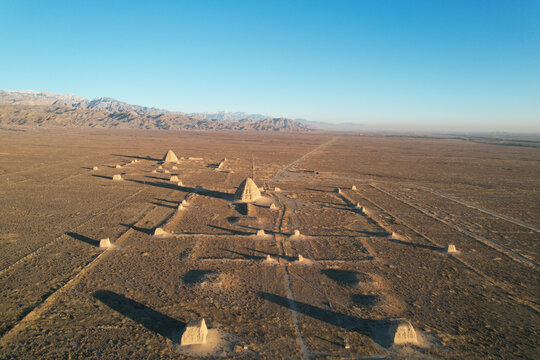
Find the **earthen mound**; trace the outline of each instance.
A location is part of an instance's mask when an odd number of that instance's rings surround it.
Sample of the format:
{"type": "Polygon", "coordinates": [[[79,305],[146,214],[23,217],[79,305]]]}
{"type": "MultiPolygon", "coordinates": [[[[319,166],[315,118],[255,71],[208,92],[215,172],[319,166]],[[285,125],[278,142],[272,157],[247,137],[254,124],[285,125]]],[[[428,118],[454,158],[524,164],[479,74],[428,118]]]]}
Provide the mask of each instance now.
{"type": "Polygon", "coordinates": [[[234,199],[239,202],[243,202],[248,203],[257,201],[261,196],[260,191],[255,183],[252,179],[248,177],[240,184],[234,196],[234,199]]]}
{"type": "Polygon", "coordinates": [[[164,156],[162,160],[165,163],[177,163],[178,161],[178,159],[174,152],[172,150],[168,150],[166,154],[164,156]]]}

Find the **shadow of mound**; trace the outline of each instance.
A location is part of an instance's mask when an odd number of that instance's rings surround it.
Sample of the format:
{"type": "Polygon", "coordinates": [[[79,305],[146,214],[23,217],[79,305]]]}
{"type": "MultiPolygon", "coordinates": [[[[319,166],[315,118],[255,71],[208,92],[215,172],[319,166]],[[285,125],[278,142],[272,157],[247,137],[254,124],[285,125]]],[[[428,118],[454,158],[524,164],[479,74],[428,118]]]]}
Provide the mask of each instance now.
{"type": "Polygon", "coordinates": [[[334,191],[332,190],[330,190],[318,189],[306,187],[307,188],[303,188],[306,189],[304,190],[317,192],[330,193],[334,191]]]}
{"type": "Polygon", "coordinates": [[[302,314],[333,325],[341,327],[348,330],[356,329],[363,333],[368,334],[370,333],[367,327],[368,321],[361,319],[357,317],[343,314],[330,310],[328,310],[305,303],[293,300],[277,295],[263,292],[259,292],[258,295],[262,298],[268,301],[290,309],[302,314]]]}
{"type": "Polygon", "coordinates": [[[227,193],[215,190],[213,190],[205,189],[200,187],[195,189],[198,194],[211,197],[216,198],[222,199],[228,201],[233,201],[234,199],[234,194],[227,193]]]}
{"type": "Polygon", "coordinates": [[[155,198],[156,201],[164,202],[169,203],[176,204],[176,206],[179,202],[180,201],[166,199],[160,198],[155,198]]]}
{"type": "Polygon", "coordinates": [[[291,262],[297,260],[297,257],[271,253],[263,251],[262,251],[252,248],[245,247],[245,249],[250,250],[254,252],[264,254],[265,256],[268,255],[275,258],[281,258],[287,261],[291,262]]]}
{"type": "Polygon", "coordinates": [[[172,340],[173,333],[180,331],[184,328],[186,324],[159,312],[154,310],[143,304],[111,291],[105,290],[99,290],[93,293],[93,297],[100,301],[112,309],[125,316],[142,325],[149,330],[172,340]]]}
{"type": "Polygon", "coordinates": [[[193,285],[202,282],[207,279],[207,278],[217,274],[217,272],[212,270],[190,270],[184,275],[183,279],[184,283],[191,285],[193,285]]]}
{"type": "MultiPolygon", "coordinates": [[[[169,180],[165,177],[160,177],[154,176],[146,175],[143,177],[147,178],[163,181],[167,181],[169,180]]],[[[169,174],[165,174],[163,175],[167,175],[169,174]]]]}
{"type": "MultiPolygon", "coordinates": [[[[195,187],[181,186],[174,183],[169,182],[168,178],[162,178],[153,176],[145,175],[145,177],[152,179],[159,180],[162,182],[152,181],[143,181],[139,180],[127,179],[125,180],[145,185],[146,186],[152,186],[170,189],[173,189],[185,192],[198,193],[199,195],[222,199],[228,201],[234,200],[234,194],[231,194],[218,191],[205,189],[201,187],[195,187]]],[[[169,174],[170,176],[175,175],[173,174],[169,174]]],[[[98,176],[97,174],[92,176],[98,176]]]]}
{"type": "Polygon", "coordinates": [[[112,154],[112,156],[129,158],[136,159],[145,160],[158,161],[162,161],[162,159],[153,158],[149,156],[131,155],[112,154]]]}
{"type": "Polygon", "coordinates": [[[379,297],[376,295],[355,294],[354,294],[352,296],[351,294],[351,299],[356,305],[368,307],[372,307],[376,305],[378,301],[379,297]]]}
{"type": "Polygon", "coordinates": [[[228,249],[223,248],[219,248],[219,250],[225,251],[230,253],[233,254],[241,256],[246,259],[251,260],[262,260],[266,257],[254,255],[243,253],[236,251],[228,249]]]}
{"type": "Polygon", "coordinates": [[[234,204],[234,207],[237,212],[241,215],[247,216],[248,214],[248,204],[242,203],[237,203],[239,204],[234,204]]]}
{"type": "Polygon", "coordinates": [[[253,235],[253,233],[252,232],[248,232],[232,229],[227,228],[215,225],[209,224],[206,225],[209,226],[209,227],[228,232],[225,234],[244,235],[253,235]]]}
{"type": "Polygon", "coordinates": [[[110,180],[112,180],[112,177],[102,175],[92,174],[91,176],[105,179],[110,180]]]}
{"type": "Polygon", "coordinates": [[[390,323],[388,320],[374,320],[361,318],[354,316],[343,314],[330,310],[325,309],[277,295],[264,292],[258,292],[258,296],[263,299],[289,309],[293,311],[326,323],[337,326],[349,331],[354,331],[371,337],[373,341],[382,346],[387,348],[392,346],[392,341],[388,334],[390,323]]]}
{"type": "Polygon", "coordinates": [[[430,246],[432,245],[417,244],[397,239],[389,238],[387,239],[390,241],[399,244],[409,246],[416,248],[420,248],[429,250],[440,251],[444,251],[445,249],[444,247],[430,246]]]}
{"type": "Polygon", "coordinates": [[[378,231],[366,231],[362,230],[346,229],[346,230],[360,234],[362,234],[360,236],[379,237],[386,237],[390,234],[388,232],[384,230],[378,231]]]}
{"type": "Polygon", "coordinates": [[[355,271],[342,270],[336,269],[325,269],[320,271],[326,276],[332,280],[344,285],[355,286],[360,284],[359,273],[355,271]]]}
{"type": "MultiPolygon", "coordinates": [[[[182,188],[181,188],[176,185],[172,183],[163,181],[163,182],[142,181],[138,180],[130,179],[126,179],[126,181],[141,184],[147,186],[152,186],[164,188],[173,190],[177,189],[178,190],[182,190],[182,188]]],[[[162,179],[160,180],[164,180],[166,179],[162,179]]]]}
{"type": "Polygon", "coordinates": [[[177,206],[172,205],[168,204],[164,204],[159,202],[150,202],[151,204],[162,207],[173,209],[177,209],[177,206]]]}
{"type": "MultiPolygon", "coordinates": [[[[260,230],[260,227],[246,225],[238,224],[237,226],[242,228],[249,229],[254,231],[253,235],[256,235],[256,231],[260,230]]],[[[264,230],[266,235],[268,235],[279,234],[280,232],[275,231],[267,229],[262,229],[264,230]]]]}
{"type": "Polygon", "coordinates": [[[96,247],[99,247],[99,242],[98,240],[94,240],[83,235],[76,233],[70,232],[66,232],[65,234],[75,239],[86,243],[96,247]]]}
{"type": "Polygon", "coordinates": [[[229,223],[237,223],[240,219],[240,217],[234,216],[230,216],[226,218],[229,223]]]}
{"type": "Polygon", "coordinates": [[[119,225],[124,226],[130,228],[134,230],[148,235],[152,235],[154,231],[153,227],[149,229],[140,227],[133,225],[120,223],[122,224],[119,225]]]}

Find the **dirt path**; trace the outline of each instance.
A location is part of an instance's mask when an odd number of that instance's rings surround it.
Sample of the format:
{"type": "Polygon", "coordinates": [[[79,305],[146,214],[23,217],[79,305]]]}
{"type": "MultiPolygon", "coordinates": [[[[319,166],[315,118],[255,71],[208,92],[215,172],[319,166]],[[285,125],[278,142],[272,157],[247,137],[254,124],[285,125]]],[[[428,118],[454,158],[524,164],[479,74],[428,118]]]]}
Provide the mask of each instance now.
{"type": "MultiPolygon", "coordinates": [[[[95,267],[100,261],[114,252],[115,251],[104,251],[98,256],[79,271],[61,287],[47,297],[40,303],[38,304],[16,324],[0,338],[0,345],[4,346],[15,336],[22,331],[41,316],[57,299],[76,285],[81,278],[95,267]]],[[[120,245],[133,233],[135,232],[134,228],[138,226],[144,225],[147,217],[151,216],[154,211],[160,207],[158,205],[154,205],[144,212],[139,219],[133,226],[128,228],[116,241],[115,244],[120,245]]],[[[172,196],[177,190],[173,190],[168,196],[172,196]]]]}
{"type": "MultiPolygon", "coordinates": [[[[34,171],[42,171],[42,170],[70,164],[84,164],[88,159],[96,156],[97,154],[100,158],[105,156],[111,152],[103,150],[102,151],[88,155],[65,161],[48,164],[36,167],[30,167],[22,170],[11,172],[4,173],[0,174],[0,178],[7,178],[7,183],[11,186],[28,181],[30,179],[26,179],[15,181],[10,181],[8,176],[18,175],[34,171]]],[[[88,169],[87,171],[73,175],[68,177],[74,177],[83,175],[88,173],[88,169]]],[[[56,181],[53,183],[57,183],[61,181],[56,181]]]]}
{"type": "Polygon", "coordinates": [[[399,182],[379,180],[367,179],[361,179],[345,177],[334,177],[345,179],[349,181],[354,181],[376,183],[384,183],[402,186],[412,188],[423,190],[465,206],[482,212],[497,218],[503,220],[507,221],[526,228],[540,233],[540,228],[535,226],[513,218],[503,215],[491,210],[469,203],[465,201],[452,196],[430,188],[423,186],[404,183],[399,182]]]}
{"type": "Polygon", "coordinates": [[[399,201],[416,209],[424,214],[433,218],[452,228],[457,230],[482,243],[485,245],[489,246],[517,262],[531,266],[538,270],[540,269],[540,265],[534,261],[524,256],[518,252],[508,249],[497,243],[462,227],[454,224],[430,212],[416,204],[396,196],[396,195],[390,193],[375,185],[371,184],[372,187],[385,194],[394,198],[399,201]]]}
{"type": "MultiPolygon", "coordinates": [[[[297,316],[298,312],[294,298],[294,293],[292,292],[290,276],[287,262],[280,261],[288,256],[285,250],[284,242],[286,239],[282,234],[286,229],[288,221],[287,222],[288,204],[284,198],[278,195],[277,198],[281,205],[281,215],[277,217],[274,226],[275,231],[274,238],[278,245],[278,249],[280,252],[279,264],[283,271],[284,287],[286,291],[287,299],[290,307],[291,319],[296,330],[297,334],[296,342],[302,354],[302,359],[311,359],[311,354],[309,349],[306,344],[301,331],[301,327],[297,316]]],[[[280,174],[288,168],[287,166],[280,174]]]]}
{"type": "MultiPolygon", "coordinates": [[[[339,176],[327,175],[319,175],[329,179],[340,180],[345,180],[352,183],[358,182],[365,183],[377,183],[397,185],[426,191],[457,203],[464,206],[474,209],[499,219],[504,220],[537,232],[540,232],[540,228],[520,220],[509,217],[498,213],[492,210],[481,207],[452,196],[430,188],[428,187],[393,181],[358,178],[339,176]]],[[[329,145],[326,143],[320,146],[329,145]]]]}
{"type": "Polygon", "coordinates": [[[455,202],[462,205],[472,208],[498,218],[515,224],[529,229],[540,233],[540,228],[531,225],[519,220],[511,218],[488,209],[483,208],[479,206],[472,204],[451,196],[435,190],[426,187],[396,183],[394,184],[416,188],[427,191],[439,196],[455,202]]]}
{"type": "MultiPolygon", "coordinates": [[[[291,317],[298,334],[297,339],[297,343],[303,355],[302,358],[305,359],[311,359],[311,354],[305,342],[301,331],[301,327],[297,315],[300,312],[297,308],[296,303],[294,299],[294,295],[291,288],[291,284],[289,272],[287,265],[283,265],[284,272],[285,286],[286,291],[289,304],[291,311],[291,317]]],[[[286,256],[283,252],[281,256],[286,256]]]]}
{"type": "MultiPolygon", "coordinates": [[[[64,237],[69,237],[65,234],[62,234],[43,245],[34,250],[28,254],[20,258],[16,261],[10,265],[0,270],[0,275],[8,271],[12,268],[18,264],[22,262],[30,259],[37,255],[44,250],[57,242],[64,237]]],[[[76,230],[87,224],[93,220],[97,217],[102,215],[109,211],[113,210],[119,206],[123,204],[132,198],[139,194],[147,188],[143,186],[143,188],[128,196],[122,199],[110,207],[99,212],[93,215],[88,219],[77,226],[72,230],[76,230]]]]}
{"type": "Polygon", "coordinates": [[[318,146],[318,147],[299,158],[288,165],[279,172],[275,177],[268,181],[267,182],[267,183],[271,183],[276,181],[280,179],[284,173],[285,173],[290,170],[289,169],[297,164],[302,161],[310,157],[325,147],[329,145],[338,139],[338,137],[334,137],[328,141],[318,146]]]}
{"type": "MultiPolygon", "coordinates": [[[[453,259],[484,280],[488,284],[498,288],[506,293],[514,301],[519,304],[525,305],[535,312],[540,313],[540,308],[535,304],[518,296],[515,292],[511,290],[506,286],[497,281],[463,259],[456,254],[447,254],[453,259]]],[[[442,249],[442,245],[424,233],[414,228],[405,221],[396,216],[396,213],[391,211],[377,203],[372,199],[368,199],[364,197],[371,204],[385,213],[400,221],[402,224],[428,242],[438,248],[442,249]]],[[[407,205],[412,206],[411,205],[404,203],[407,205]]],[[[381,224],[382,227],[386,227],[381,224]]],[[[375,219],[375,221],[380,222],[375,219]]]]}

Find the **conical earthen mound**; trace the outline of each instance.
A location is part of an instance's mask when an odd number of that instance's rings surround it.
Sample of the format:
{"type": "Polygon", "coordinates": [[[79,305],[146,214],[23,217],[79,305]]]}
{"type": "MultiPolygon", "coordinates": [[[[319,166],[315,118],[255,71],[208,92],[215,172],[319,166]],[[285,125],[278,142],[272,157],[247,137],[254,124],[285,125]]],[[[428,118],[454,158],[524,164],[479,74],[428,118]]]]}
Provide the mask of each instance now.
{"type": "Polygon", "coordinates": [[[252,179],[248,177],[240,184],[234,196],[235,200],[243,202],[253,202],[257,200],[262,196],[256,184],[252,179]]]}
{"type": "Polygon", "coordinates": [[[172,150],[168,150],[168,152],[164,155],[163,160],[163,162],[177,163],[178,161],[178,159],[174,152],[172,150]]]}

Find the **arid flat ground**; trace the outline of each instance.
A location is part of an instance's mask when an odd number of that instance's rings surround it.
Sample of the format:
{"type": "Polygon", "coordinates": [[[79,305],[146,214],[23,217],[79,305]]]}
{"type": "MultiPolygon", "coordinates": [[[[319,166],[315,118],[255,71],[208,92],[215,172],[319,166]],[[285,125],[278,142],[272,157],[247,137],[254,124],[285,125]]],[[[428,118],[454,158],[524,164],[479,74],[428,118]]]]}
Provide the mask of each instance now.
{"type": "Polygon", "coordinates": [[[540,148],[492,145],[461,140],[372,135],[188,132],[39,130],[0,131],[0,359],[110,359],[125,358],[172,359],[196,357],[258,358],[536,358],[540,352],[540,148]],[[206,346],[179,347],[179,337],[186,322],[203,317],[219,339],[206,346]],[[237,185],[251,173],[255,163],[255,180],[270,203],[246,209],[231,202],[237,185]],[[420,337],[418,345],[392,345],[388,335],[389,324],[399,317],[410,321],[420,337]],[[169,148],[183,158],[178,165],[166,164],[160,170],[158,162],[169,148]],[[116,247],[100,251],[99,240],[108,236],[116,247]],[[454,243],[459,253],[449,254],[444,248],[454,243]],[[168,235],[153,236],[156,227],[162,227],[168,235]],[[224,169],[215,169],[222,158],[228,158],[224,169]],[[114,174],[121,174],[124,181],[111,181],[114,174]],[[258,229],[264,229],[268,236],[256,237],[258,229]],[[188,202],[183,210],[176,209],[183,199],[188,202]],[[183,185],[168,180],[176,174],[183,185]],[[297,262],[299,254],[308,261],[297,262]],[[290,236],[299,229],[300,237],[290,236]],[[268,254],[276,261],[265,261],[268,254]]]}

